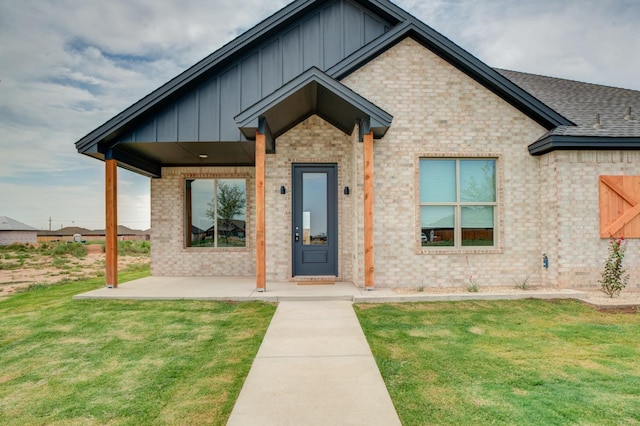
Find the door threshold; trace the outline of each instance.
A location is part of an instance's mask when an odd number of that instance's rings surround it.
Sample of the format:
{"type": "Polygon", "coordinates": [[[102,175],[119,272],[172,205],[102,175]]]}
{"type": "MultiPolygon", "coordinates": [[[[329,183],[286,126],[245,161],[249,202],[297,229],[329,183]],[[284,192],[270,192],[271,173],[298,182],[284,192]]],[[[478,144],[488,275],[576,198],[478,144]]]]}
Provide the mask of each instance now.
{"type": "Polygon", "coordinates": [[[298,276],[293,278],[297,283],[299,285],[335,285],[336,281],[337,281],[337,277],[333,276],[324,276],[310,277],[298,276]]]}

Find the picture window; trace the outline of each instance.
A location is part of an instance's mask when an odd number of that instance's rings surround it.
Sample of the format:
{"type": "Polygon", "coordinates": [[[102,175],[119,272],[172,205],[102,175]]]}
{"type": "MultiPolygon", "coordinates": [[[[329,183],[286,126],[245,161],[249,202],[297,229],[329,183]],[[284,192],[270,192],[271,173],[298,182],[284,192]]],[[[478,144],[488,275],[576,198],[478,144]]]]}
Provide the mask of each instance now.
{"type": "Polygon", "coordinates": [[[246,247],[246,179],[192,179],[186,181],[186,243],[186,247],[246,247]]]}
{"type": "Polygon", "coordinates": [[[420,163],[420,243],[422,247],[474,248],[495,246],[495,229],[497,204],[496,195],[496,160],[485,158],[454,159],[442,158],[422,158],[420,163]]]}

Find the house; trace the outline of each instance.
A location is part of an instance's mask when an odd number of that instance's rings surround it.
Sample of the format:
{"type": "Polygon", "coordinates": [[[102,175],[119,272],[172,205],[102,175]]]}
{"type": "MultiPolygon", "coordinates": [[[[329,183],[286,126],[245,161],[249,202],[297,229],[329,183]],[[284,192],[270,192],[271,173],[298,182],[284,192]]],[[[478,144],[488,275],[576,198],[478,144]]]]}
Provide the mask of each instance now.
{"type": "MultiPolygon", "coordinates": [[[[61,241],[68,242],[80,241],[82,242],[105,241],[106,233],[104,229],[92,230],[75,226],[61,228],[58,230],[38,230],[37,239],[39,243],[46,242],[57,242],[61,241]]],[[[117,239],[122,241],[125,240],[150,240],[150,231],[134,230],[120,224],[117,228],[117,239]]]]}
{"type": "Polygon", "coordinates": [[[492,68],[388,0],[297,0],[227,44],[76,142],[77,151],[105,162],[107,211],[107,286],[116,286],[115,243],[117,166],[151,177],[152,274],[170,276],[256,276],[256,288],[264,291],[267,281],[295,281],[333,278],[369,288],[417,285],[466,286],[471,278],[485,286],[511,285],[528,277],[531,284],[560,287],[596,286],[611,235],[625,235],[629,247],[625,265],[636,285],[640,279],[640,103],[640,92],[492,68]],[[222,216],[242,222],[247,237],[233,246],[216,242],[205,247],[193,243],[222,216]]]}
{"type": "Polygon", "coordinates": [[[15,243],[26,244],[35,244],[37,241],[37,229],[6,216],[0,216],[0,245],[10,245],[15,243]]]}

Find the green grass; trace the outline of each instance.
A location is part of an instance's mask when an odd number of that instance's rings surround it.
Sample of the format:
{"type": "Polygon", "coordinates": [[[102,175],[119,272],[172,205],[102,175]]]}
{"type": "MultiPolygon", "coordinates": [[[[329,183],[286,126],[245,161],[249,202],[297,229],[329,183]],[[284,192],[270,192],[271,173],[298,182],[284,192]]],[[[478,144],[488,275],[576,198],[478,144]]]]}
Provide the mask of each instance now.
{"type": "MultiPolygon", "coordinates": [[[[103,277],[78,282],[49,286],[33,286],[31,290],[0,301],[0,425],[73,425],[98,424],[121,425],[173,424],[225,424],[276,307],[259,302],[233,303],[187,301],[71,301],[72,295],[104,286],[103,277]]],[[[148,268],[135,271],[122,272],[120,282],[148,275],[148,268]]]]}
{"type": "Polygon", "coordinates": [[[367,305],[356,305],[356,311],[403,424],[408,425],[442,424],[555,425],[601,425],[640,424],[640,314],[603,313],[578,302],[523,301],[500,301],[367,305]]]}

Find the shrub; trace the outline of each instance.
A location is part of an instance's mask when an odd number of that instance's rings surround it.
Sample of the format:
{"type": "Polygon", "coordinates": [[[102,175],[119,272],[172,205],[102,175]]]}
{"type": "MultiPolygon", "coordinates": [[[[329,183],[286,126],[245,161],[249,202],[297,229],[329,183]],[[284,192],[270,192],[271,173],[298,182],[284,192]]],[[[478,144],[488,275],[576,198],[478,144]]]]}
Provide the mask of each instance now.
{"type": "Polygon", "coordinates": [[[68,267],[69,260],[67,258],[57,257],[53,259],[52,265],[57,268],[63,269],[67,269],[68,267]]]}
{"type": "Polygon", "coordinates": [[[469,283],[467,287],[467,291],[470,292],[475,293],[479,291],[480,283],[474,279],[473,276],[470,276],[469,279],[469,283]]]}
{"type": "Polygon", "coordinates": [[[81,258],[87,256],[87,250],[86,246],[80,243],[73,242],[75,243],[61,243],[56,245],[51,252],[52,255],[64,255],[68,254],[72,255],[77,258],[81,258]]]}
{"type": "Polygon", "coordinates": [[[619,238],[610,237],[608,252],[608,257],[605,263],[600,282],[602,291],[612,298],[620,294],[620,293],[627,285],[629,277],[622,265],[625,254],[626,248],[623,237],[619,238]]]}
{"type": "Polygon", "coordinates": [[[514,279],[515,288],[518,289],[522,290],[526,290],[529,288],[528,285],[530,277],[530,275],[529,275],[523,279],[519,280],[514,279]]]}
{"type": "Polygon", "coordinates": [[[122,241],[118,241],[118,255],[133,255],[150,254],[150,245],[149,241],[141,241],[126,240],[122,241]]]}
{"type": "Polygon", "coordinates": [[[73,243],[74,246],[71,253],[74,257],[79,258],[83,258],[87,255],[88,251],[85,245],[77,243],[73,243]]]}
{"type": "Polygon", "coordinates": [[[13,244],[2,246],[0,246],[0,250],[4,251],[15,252],[22,252],[33,251],[35,247],[31,244],[27,243],[11,243],[13,244]]]}

